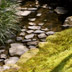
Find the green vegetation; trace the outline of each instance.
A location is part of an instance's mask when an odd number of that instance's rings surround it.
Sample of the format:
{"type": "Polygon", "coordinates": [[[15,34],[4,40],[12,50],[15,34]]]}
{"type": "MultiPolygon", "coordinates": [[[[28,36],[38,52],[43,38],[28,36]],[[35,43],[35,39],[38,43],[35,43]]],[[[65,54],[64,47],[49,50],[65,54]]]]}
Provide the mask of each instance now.
{"type": "Polygon", "coordinates": [[[39,43],[39,51],[40,52],[36,51],[30,52],[30,51],[21,56],[20,60],[17,62],[17,65],[21,68],[17,70],[15,69],[13,69],[5,71],[6,72],[72,72],[72,27],[71,29],[65,30],[61,32],[59,32],[54,35],[49,36],[46,40],[48,41],[41,43],[39,43]],[[34,52],[35,52],[35,56],[33,56],[34,52]],[[37,55],[36,53],[37,52],[37,55]]]}
{"type": "Polygon", "coordinates": [[[16,7],[14,2],[11,2],[11,0],[1,0],[0,7],[0,43],[4,43],[6,39],[8,39],[11,34],[14,34],[14,32],[19,30],[19,26],[17,24],[17,16],[15,15],[16,11],[15,7],[16,9],[16,7]]]}

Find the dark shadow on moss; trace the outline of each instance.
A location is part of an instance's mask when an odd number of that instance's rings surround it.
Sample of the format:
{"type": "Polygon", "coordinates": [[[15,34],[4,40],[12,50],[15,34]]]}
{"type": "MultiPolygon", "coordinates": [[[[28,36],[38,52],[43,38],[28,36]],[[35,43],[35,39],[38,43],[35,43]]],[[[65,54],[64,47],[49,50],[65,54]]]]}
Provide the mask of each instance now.
{"type": "Polygon", "coordinates": [[[62,70],[64,67],[66,63],[72,56],[72,54],[71,54],[63,60],[59,65],[54,68],[51,72],[62,72],[62,70]]]}

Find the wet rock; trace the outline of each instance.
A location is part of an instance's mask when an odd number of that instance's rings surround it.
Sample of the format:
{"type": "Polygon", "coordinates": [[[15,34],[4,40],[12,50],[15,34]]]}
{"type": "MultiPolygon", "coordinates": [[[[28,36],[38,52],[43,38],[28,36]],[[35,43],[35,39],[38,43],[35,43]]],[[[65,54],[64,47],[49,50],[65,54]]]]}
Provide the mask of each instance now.
{"type": "Polygon", "coordinates": [[[31,40],[36,41],[38,39],[33,39],[31,40]]]}
{"type": "Polygon", "coordinates": [[[37,30],[34,32],[35,34],[44,33],[44,31],[38,30],[37,30]]]}
{"type": "Polygon", "coordinates": [[[46,39],[40,39],[41,42],[46,42],[46,39]]]}
{"type": "Polygon", "coordinates": [[[28,29],[33,29],[31,30],[40,29],[42,28],[39,26],[28,26],[28,29]]]}
{"type": "Polygon", "coordinates": [[[31,21],[35,21],[37,19],[35,18],[30,18],[27,20],[31,21]]]}
{"type": "Polygon", "coordinates": [[[10,69],[10,67],[6,65],[3,66],[3,71],[9,69],[10,69]]]}
{"type": "Polygon", "coordinates": [[[37,47],[35,46],[29,46],[30,49],[35,48],[37,47]]]}
{"type": "Polygon", "coordinates": [[[30,39],[34,37],[34,34],[30,34],[25,36],[26,39],[30,39]]]}
{"type": "Polygon", "coordinates": [[[20,37],[17,37],[16,40],[18,41],[20,41],[24,38],[20,37]]]}
{"type": "Polygon", "coordinates": [[[22,32],[18,35],[22,36],[25,36],[25,32],[22,32]]]}
{"type": "Polygon", "coordinates": [[[72,16],[68,17],[67,17],[63,25],[61,26],[66,27],[72,27],[72,16]]]}
{"type": "Polygon", "coordinates": [[[29,25],[34,26],[32,25],[37,25],[35,23],[31,22],[29,22],[29,25]]]}
{"type": "Polygon", "coordinates": [[[45,4],[41,7],[44,8],[48,8],[47,5],[48,4],[45,4]]]}
{"type": "Polygon", "coordinates": [[[27,30],[25,29],[21,29],[22,32],[25,32],[27,30]]]}
{"type": "Polygon", "coordinates": [[[27,45],[32,45],[36,46],[38,42],[39,41],[31,41],[33,42],[28,42],[27,45]]]}
{"type": "Polygon", "coordinates": [[[5,46],[0,46],[0,49],[5,49],[7,47],[5,46]]]}
{"type": "Polygon", "coordinates": [[[12,43],[15,42],[11,39],[7,40],[6,43],[9,43],[7,44],[12,43]]]}
{"type": "Polygon", "coordinates": [[[30,11],[18,11],[16,14],[20,16],[27,16],[32,12],[30,11]]]}
{"type": "Polygon", "coordinates": [[[10,58],[5,60],[5,64],[14,64],[20,59],[17,57],[10,57],[10,58]]]}
{"type": "Polygon", "coordinates": [[[1,54],[1,58],[7,59],[5,58],[7,58],[6,54],[1,54]]]}
{"type": "Polygon", "coordinates": [[[57,14],[66,14],[68,11],[63,8],[65,7],[56,7],[55,12],[57,12],[57,14]]]}
{"type": "Polygon", "coordinates": [[[28,8],[28,10],[33,11],[37,10],[37,8],[28,8]]]}
{"type": "Polygon", "coordinates": [[[52,35],[56,33],[54,31],[50,31],[45,33],[48,35],[52,35]]]}
{"type": "Polygon", "coordinates": [[[46,28],[45,28],[40,30],[47,31],[50,29],[46,28]]]}
{"type": "Polygon", "coordinates": [[[0,53],[6,52],[5,51],[3,48],[1,51],[0,49],[0,53]]]}
{"type": "Polygon", "coordinates": [[[44,23],[40,23],[37,25],[42,26],[44,25],[44,23]]]}
{"type": "Polygon", "coordinates": [[[30,42],[31,42],[31,39],[26,39],[22,40],[23,43],[30,42]]]}
{"type": "Polygon", "coordinates": [[[43,14],[39,13],[35,16],[41,16],[43,14]]]}
{"type": "Polygon", "coordinates": [[[25,32],[29,33],[33,33],[35,31],[31,30],[29,30],[25,32]]]}
{"type": "Polygon", "coordinates": [[[41,33],[43,34],[39,34],[38,37],[39,38],[45,38],[46,37],[45,33],[41,33]]]}
{"type": "Polygon", "coordinates": [[[12,43],[11,46],[11,48],[9,48],[9,52],[11,56],[18,55],[20,56],[21,55],[27,51],[29,50],[26,48],[27,47],[20,43],[12,43]]]}

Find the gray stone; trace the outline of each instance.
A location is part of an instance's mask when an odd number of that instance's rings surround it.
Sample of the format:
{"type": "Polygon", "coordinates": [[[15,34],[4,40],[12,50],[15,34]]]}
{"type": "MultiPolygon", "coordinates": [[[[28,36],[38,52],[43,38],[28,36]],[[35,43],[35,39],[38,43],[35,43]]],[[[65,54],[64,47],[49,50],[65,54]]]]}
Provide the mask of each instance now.
{"type": "Polygon", "coordinates": [[[15,42],[11,39],[10,39],[6,41],[6,43],[10,43],[15,42]]]}
{"type": "Polygon", "coordinates": [[[10,69],[10,67],[6,65],[4,65],[3,67],[3,71],[4,70],[10,69]]]}
{"type": "Polygon", "coordinates": [[[35,31],[31,30],[29,30],[25,32],[29,33],[33,33],[35,31]]]}
{"type": "Polygon", "coordinates": [[[40,23],[37,25],[42,26],[44,25],[44,23],[40,23]]]}
{"type": "Polygon", "coordinates": [[[37,10],[37,8],[28,8],[28,10],[33,11],[33,10],[37,10]]]}
{"type": "Polygon", "coordinates": [[[46,39],[40,39],[41,42],[46,42],[46,39]]]}
{"type": "Polygon", "coordinates": [[[47,36],[43,33],[41,34],[40,35],[39,33],[38,38],[45,38],[47,36]]]}
{"type": "Polygon", "coordinates": [[[35,16],[41,16],[43,14],[39,13],[35,16]]]}
{"type": "Polygon", "coordinates": [[[35,21],[37,19],[35,18],[30,18],[27,20],[31,21],[35,21]]]}
{"type": "Polygon", "coordinates": [[[1,53],[5,52],[4,48],[3,50],[0,50],[0,54],[1,53]]]}
{"type": "Polygon", "coordinates": [[[1,58],[7,59],[5,58],[7,58],[6,54],[1,54],[1,58]]]}
{"type": "Polygon", "coordinates": [[[42,28],[39,26],[28,26],[28,29],[33,29],[31,30],[40,29],[42,28]]]}
{"type": "Polygon", "coordinates": [[[18,35],[22,36],[25,36],[25,32],[22,32],[18,35]]]}
{"type": "Polygon", "coordinates": [[[40,30],[47,31],[50,29],[46,28],[45,28],[40,30]]]}
{"type": "Polygon", "coordinates": [[[16,40],[18,41],[20,41],[24,38],[20,37],[17,37],[16,40]]]}
{"type": "Polygon", "coordinates": [[[52,35],[56,32],[52,31],[50,31],[45,33],[48,35],[52,35]]]}
{"type": "Polygon", "coordinates": [[[57,8],[53,11],[57,12],[57,14],[66,14],[68,11],[63,8],[65,7],[55,7],[57,8]]]}
{"type": "Polygon", "coordinates": [[[21,29],[22,32],[25,32],[27,30],[25,29],[21,29]]]}
{"type": "Polygon", "coordinates": [[[34,32],[35,34],[44,33],[44,31],[38,30],[37,30],[34,32]]]}
{"type": "Polygon", "coordinates": [[[26,39],[30,39],[34,37],[34,34],[30,34],[25,36],[26,39]]]}
{"type": "Polygon", "coordinates": [[[14,64],[20,59],[17,57],[10,57],[10,58],[5,60],[5,64],[14,64]]]}
{"type": "Polygon", "coordinates": [[[31,41],[33,42],[28,42],[27,45],[35,45],[35,47],[38,43],[38,41],[31,41]]]}
{"type": "Polygon", "coordinates": [[[38,39],[33,39],[31,40],[36,41],[38,39]]]}
{"type": "Polygon", "coordinates": [[[27,46],[25,46],[21,43],[12,43],[11,46],[11,48],[9,48],[9,52],[11,56],[18,55],[20,56],[21,55],[27,51],[29,50],[25,47],[27,46]]]}
{"type": "Polygon", "coordinates": [[[34,48],[33,49],[37,47],[35,46],[29,46],[30,49],[34,48]]]}
{"type": "Polygon", "coordinates": [[[16,14],[20,16],[27,16],[32,12],[30,11],[18,11],[16,14]]]}
{"type": "Polygon", "coordinates": [[[31,42],[31,39],[26,39],[22,40],[23,43],[30,42],[31,42]]]}
{"type": "Polygon", "coordinates": [[[37,25],[35,23],[31,22],[29,22],[29,25],[34,26],[32,25],[37,25]]]}

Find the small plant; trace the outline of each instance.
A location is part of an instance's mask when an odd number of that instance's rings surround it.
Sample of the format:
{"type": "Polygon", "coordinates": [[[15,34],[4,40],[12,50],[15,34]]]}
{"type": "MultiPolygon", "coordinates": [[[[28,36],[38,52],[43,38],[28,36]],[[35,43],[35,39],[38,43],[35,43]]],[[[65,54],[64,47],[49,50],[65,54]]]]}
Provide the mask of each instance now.
{"type": "Polygon", "coordinates": [[[15,33],[15,31],[19,31],[20,28],[19,27],[17,24],[18,20],[16,19],[19,18],[15,15],[16,11],[16,8],[15,10],[16,6],[16,3],[11,1],[12,0],[1,0],[0,7],[0,43],[6,43],[4,42],[8,39],[10,35],[15,33]]]}

